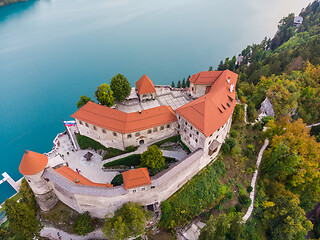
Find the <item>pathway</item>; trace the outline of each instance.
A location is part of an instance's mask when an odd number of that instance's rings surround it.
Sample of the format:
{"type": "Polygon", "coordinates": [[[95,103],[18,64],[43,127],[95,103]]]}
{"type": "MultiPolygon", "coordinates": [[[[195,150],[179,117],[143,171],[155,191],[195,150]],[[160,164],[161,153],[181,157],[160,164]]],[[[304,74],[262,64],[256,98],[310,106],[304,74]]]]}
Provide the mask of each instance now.
{"type": "Polygon", "coordinates": [[[318,126],[320,125],[320,121],[319,123],[317,123],[310,125],[306,126],[309,128],[313,127],[318,126]]]}
{"type": "Polygon", "coordinates": [[[244,117],[244,121],[247,125],[248,124],[247,119],[247,105],[248,104],[244,103],[245,111],[244,117]]]}
{"type": "Polygon", "coordinates": [[[85,236],[80,236],[74,235],[52,227],[45,226],[42,230],[40,234],[42,237],[46,237],[50,239],[58,240],[59,238],[57,234],[59,231],[60,237],[61,235],[61,240],[76,240],[95,239],[106,239],[100,229],[96,230],[93,232],[85,236]]]}
{"type": "Polygon", "coordinates": [[[263,146],[262,146],[258,155],[256,165],[256,169],[253,175],[253,177],[251,183],[252,191],[250,194],[251,203],[247,211],[247,212],[243,218],[242,224],[243,223],[247,223],[246,222],[250,217],[253,211],[254,205],[255,191],[257,178],[260,165],[263,153],[269,143],[269,139],[266,139],[263,146]]]}

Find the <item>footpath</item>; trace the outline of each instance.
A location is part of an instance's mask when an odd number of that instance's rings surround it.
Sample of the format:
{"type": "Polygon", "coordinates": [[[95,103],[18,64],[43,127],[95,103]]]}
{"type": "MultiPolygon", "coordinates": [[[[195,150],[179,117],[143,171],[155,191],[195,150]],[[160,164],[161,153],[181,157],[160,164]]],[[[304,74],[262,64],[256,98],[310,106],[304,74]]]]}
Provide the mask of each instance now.
{"type": "Polygon", "coordinates": [[[58,229],[54,228],[55,227],[44,226],[44,227],[40,233],[41,237],[45,237],[50,239],[59,240],[59,239],[59,235],[61,237],[60,239],[63,240],[80,240],[99,239],[106,239],[103,235],[101,229],[96,230],[93,232],[85,236],[81,236],[70,234],[58,229]]]}

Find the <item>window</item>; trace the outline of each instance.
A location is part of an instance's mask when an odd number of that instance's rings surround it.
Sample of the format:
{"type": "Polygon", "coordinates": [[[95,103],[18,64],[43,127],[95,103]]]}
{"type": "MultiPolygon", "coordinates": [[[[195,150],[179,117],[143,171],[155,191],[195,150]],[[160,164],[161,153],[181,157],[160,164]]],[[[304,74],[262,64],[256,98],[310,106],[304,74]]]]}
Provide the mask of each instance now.
{"type": "Polygon", "coordinates": [[[130,135],[129,133],[127,136],[128,139],[132,137],[131,133],[130,135]]]}
{"type": "Polygon", "coordinates": [[[208,137],[212,137],[213,134],[212,134],[208,137]]]}
{"type": "Polygon", "coordinates": [[[199,131],[197,131],[196,134],[199,135],[199,131]]]}
{"type": "Polygon", "coordinates": [[[192,130],[193,128],[191,125],[190,129],[192,130]]]}
{"type": "Polygon", "coordinates": [[[198,139],[195,139],[196,142],[198,142],[198,139]]]}
{"type": "Polygon", "coordinates": [[[181,118],[179,115],[178,117],[179,121],[181,118]]]}
{"type": "Polygon", "coordinates": [[[101,132],[106,133],[106,130],[104,129],[101,130],[103,131],[101,132]]]}
{"type": "Polygon", "coordinates": [[[185,123],[186,127],[188,125],[186,121],[185,123]]]}
{"type": "Polygon", "coordinates": [[[85,126],[88,127],[89,127],[88,123],[85,123],[85,126]]]}
{"type": "Polygon", "coordinates": [[[208,145],[212,144],[211,143],[211,141],[209,141],[208,145]]]}
{"type": "Polygon", "coordinates": [[[145,188],[140,189],[143,191],[145,191],[145,188]]]}
{"type": "Polygon", "coordinates": [[[148,131],[148,134],[151,134],[152,130],[150,128],[148,131]]]}
{"type": "Polygon", "coordinates": [[[165,127],[170,128],[170,124],[169,124],[165,127]]]}
{"type": "Polygon", "coordinates": [[[218,136],[217,134],[216,139],[218,139],[219,135],[218,136]]]}
{"type": "Polygon", "coordinates": [[[113,136],[117,136],[117,133],[115,132],[113,132],[113,136]]]}
{"type": "Polygon", "coordinates": [[[178,129],[180,129],[180,124],[178,124],[178,129]]]}
{"type": "Polygon", "coordinates": [[[140,135],[140,132],[136,132],[135,135],[137,137],[141,136],[140,135]]]}
{"type": "Polygon", "coordinates": [[[133,193],[137,192],[135,191],[137,190],[133,190],[133,193]]]}
{"type": "Polygon", "coordinates": [[[81,121],[78,122],[82,125],[83,125],[83,122],[81,121]]]}
{"type": "Polygon", "coordinates": [[[93,126],[93,129],[96,130],[97,130],[96,126],[93,126]]]}
{"type": "Polygon", "coordinates": [[[185,134],[186,133],[186,129],[184,129],[185,134]]]}
{"type": "Polygon", "coordinates": [[[151,186],[151,189],[154,189],[155,187],[156,186],[151,186]]]}
{"type": "Polygon", "coordinates": [[[189,136],[192,137],[192,134],[190,132],[189,136]]]}
{"type": "Polygon", "coordinates": [[[156,126],[153,130],[153,132],[157,132],[157,128],[156,126]]]}
{"type": "Polygon", "coordinates": [[[161,125],[160,130],[164,130],[164,126],[162,126],[161,125]]]}

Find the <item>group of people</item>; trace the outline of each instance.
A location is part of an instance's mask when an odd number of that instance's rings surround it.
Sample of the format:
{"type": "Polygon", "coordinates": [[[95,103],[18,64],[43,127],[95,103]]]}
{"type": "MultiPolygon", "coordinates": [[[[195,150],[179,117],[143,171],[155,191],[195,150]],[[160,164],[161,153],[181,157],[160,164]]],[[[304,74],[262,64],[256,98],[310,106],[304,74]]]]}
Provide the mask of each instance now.
{"type": "Polygon", "coordinates": [[[77,168],[76,167],[76,171],[79,175],[80,174],[81,170],[77,168]]]}

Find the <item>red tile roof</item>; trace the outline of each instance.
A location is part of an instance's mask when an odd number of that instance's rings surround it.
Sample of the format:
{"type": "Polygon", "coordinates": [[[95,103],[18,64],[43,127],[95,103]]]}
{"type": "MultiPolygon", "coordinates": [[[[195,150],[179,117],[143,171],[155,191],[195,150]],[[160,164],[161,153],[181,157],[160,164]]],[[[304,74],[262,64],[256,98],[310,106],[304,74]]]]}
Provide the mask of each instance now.
{"type": "Polygon", "coordinates": [[[20,173],[24,175],[32,175],[36,174],[40,172],[47,166],[48,162],[48,157],[43,154],[42,154],[27,150],[25,150],[25,152],[20,164],[19,169],[20,173]]]}
{"type": "Polygon", "coordinates": [[[189,80],[191,82],[198,85],[210,85],[216,81],[223,72],[224,71],[204,71],[200,72],[191,76],[189,80]]]}
{"type": "Polygon", "coordinates": [[[210,92],[199,98],[177,109],[176,112],[180,115],[201,132],[207,137],[216,131],[225,124],[231,115],[236,104],[235,98],[235,88],[237,80],[238,75],[228,70],[221,73],[211,86],[210,92]],[[230,91],[231,85],[233,85],[233,92],[230,91]],[[226,82],[229,77],[230,79],[230,83],[226,82]]]}
{"type": "Polygon", "coordinates": [[[151,93],[155,93],[156,91],[152,82],[145,74],[135,83],[139,95],[151,93]]]}
{"type": "Polygon", "coordinates": [[[141,113],[137,112],[127,113],[114,109],[91,102],[89,102],[72,115],[72,117],[94,125],[103,128],[111,130],[116,132],[123,133],[130,133],[143,130],[177,121],[176,115],[173,110],[170,106],[161,106],[141,111],[141,113]]]}
{"type": "Polygon", "coordinates": [[[124,188],[127,189],[133,188],[137,187],[151,184],[151,181],[148,172],[147,168],[140,168],[136,169],[132,169],[122,173],[124,185],[124,188]]]}
{"type": "Polygon", "coordinates": [[[113,187],[113,185],[108,183],[104,184],[100,183],[95,183],[86,178],[80,174],[79,174],[70,168],[66,166],[63,166],[54,170],[63,176],[76,183],[82,185],[94,186],[105,187],[113,187]],[[76,182],[77,178],[79,180],[76,182]]]}

